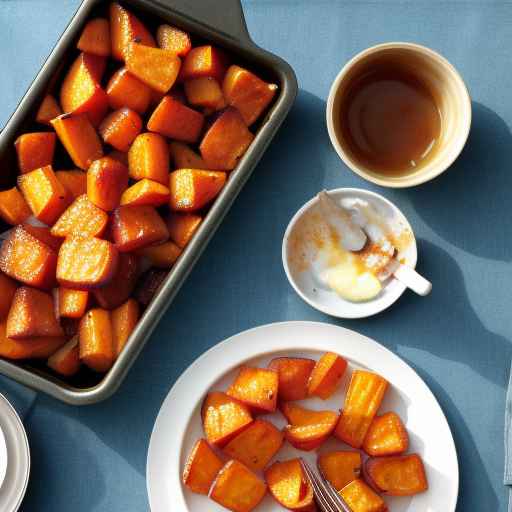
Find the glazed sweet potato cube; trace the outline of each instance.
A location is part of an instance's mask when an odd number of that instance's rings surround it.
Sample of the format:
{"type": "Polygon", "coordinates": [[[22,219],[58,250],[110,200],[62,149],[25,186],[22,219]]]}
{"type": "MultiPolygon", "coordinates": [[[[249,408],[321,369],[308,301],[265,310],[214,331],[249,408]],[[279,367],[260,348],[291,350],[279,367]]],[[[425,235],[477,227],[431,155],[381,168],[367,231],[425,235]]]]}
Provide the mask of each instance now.
{"type": "Polygon", "coordinates": [[[134,76],[124,67],[114,73],[107,84],[106,91],[108,98],[110,107],[115,110],[125,107],[129,108],[140,114],[144,114],[149,106],[151,98],[151,88],[134,76]]]}
{"type": "Polygon", "coordinates": [[[112,219],[112,228],[113,238],[117,249],[121,252],[128,252],[165,241],[170,237],[165,223],[154,207],[148,206],[121,206],[114,211],[112,219]]]}
{"type": "Polygon", "coordinates": [[[267,489],[266,483],[244,465],[238,461],[233,460],[226,463],[224,467],[219,472],[211,488],[209,495],[210,498],[224,507],[234,512],[249,512],[255,508],[265,496],[267,489]]]}
{"type": "Polygon", "coordinates": [[[7,316],[9,312],[15,293],[17,289],[17,283],[13,280],[4,274],[5,273],[0,272],[0,321],[3,321],[7,316]]]}
{"type": "Polygon", "coordinates": [[[110,20],[111,42],[112,47],[111,52],[113,58],[119,60],[124,60],[129,49],[133,42],[137,42],[143,45],[152,47],[156,46],[155,40],[151,34],[138,18],[116,2],[110,4],[110,20]]]}
{"type": "Polygon", "coordinates": [[[6,330],[7,336],[14,339],[18,339],[47,336],[45,337],[64,336],[63,331],[55,315],[54,305],[52,296],[42,291],[33,288],[22,286],[16,290],[7,319],[6,330]]]}
{"type": "Polygon", "coordinates": [[[33,133],[26,133],[20,136],[16,139],[15,144],[20,172],[23,174],[45,166],[52,165],[55,147],[56,137],[55,133],[51,132],[35,132],[33,133]]]}
{"type": "Polygon", "coordinates": [[[308,383],[310,375],[316,362],[310,359],[302,358],[279,357],[272,360],[269,365],[269,368],[276,370],[279,376],[279,399],[283,401],[292,401],[305,399],[308,395],[308,383]]]}
{"type": "Polygon", "coordinates": [[[383,377],[371,372],[356,369],[353,373],[348,391],[346,396],[343,410],[341,414],[340,419],[335,431],[335,435],[341,440],[355,448],[361,447],[371,424],[381,404],[388,386],[388,382],[383,377]]]}
{"type": "Polygon", "coordinates": [[[178,247],[184,249],[192,238],[195,232],[198,228],[202,220],[201,216],[194,214],[186,214],[172,213],[168,216],[167,225],[169,231],[170,239],[174,241],[178,247]]]}
{"type": "Polygon", "coordinates": [[[175,27],[165,24],[158,26],[157,33],[157,41],[160,48],[172,51],[178,56],[183,57],[188,54],[192,47],[190,36],[185,32],[175,27]]]}
{"type": "Polygon", "coordinates": [[[82,51],[87,53],[105,57],[110,56],[111,50],[110,32],[109,21],[103,18],[94,18],[87,23],[84,28],[77,44],[77,48],[82,51]]]}
{"type": "Polygon", "coordinates": [[[114,353],[116,359],[119,356],[131,334],[135,328],[139,318],[139,306],[136,300],[132,299],[128,299],[125,303],[116,308],[111,313],[113,339],[114,353]]]}
{"type": "Polygon", "coordinates": [[[103,157],[93,162],[87,173],[87,195],[90,201],[99,208],[106,211],[114,210],[120,203],[121,197],[128,185],[128,169],[118,161],[108,157],[103,157]]]}
{"type": "Polygon", "coordinates": [[[407,431],[400,418],[395,412],[389,412],[380,416],[376,416],[370,425],[362,446],[363,449],[368,455],[373,456],[397,455],[407,451],[409,444],[409,439],[407,431]]]}
{"type": "Polygon", "coordinates": [[[56,275],[60,285],[69,288],[87,290],[101,287],[106,285],[116,273],[119,259],[117,250],[113,244],[108,241],[93,237],[70,236],[65,239],[59,251],[56,275]]]}
{"type": "Polygon", "coordinates": [[[59,171],[55,171],[55,175],[64,188],[73,199],[75,199],[87,192],[87,176],[85,172],[77,169],[75,170],[59,171]]]}
{"type": "Polygon", "coordinates": [[[60,116],[63,113],[56,99],[51,95],[47,94],[42,101],[40,106],[36,115],[36,121],[39,123],[51,126],[50,121],[56,117],[60,116]]]}
{"type": "Polygon", "coordinates": [[[36,226],[25,222],[22,226],[24,231],[31,235],[47,246],[49,247],[57,253],[59,250],[62,243],[62,240],[52,235],[50,228],[43,226],[36,226]]]}
{"type": "Polygon", "coordinates": [[[201,77],[184,82],[184,87],[188,102],[192,105],[199,107],[205,107],[213,110],[217,110],[225,107],[226,103],[223,96],[222,90],[217,80],[211,77],[201,77]]]}
{"type": "Polygon", "coordinates": [[[0,268],[6,275],[30,286],[44,289],[52,287],[55,281],[55,275],[57,260],[57,253],[50,247],[29,233],[22,226],[18,226],[10,232],[8,237],[2,244],[0,248],[0,268]]]}
{"type": "Polygon", "coordinates": [[[182,168],[203,169],[208,169],[202,157],[184,143],[176,141],[172,141],[169,146],[170,150],[170,154],[174,163],[174,167],[178,169],[182,168]]]}
{"type": "Polygon", "coordinates": [[[88,311],[80,322],[79,331],[79,354],[81,361],[94,371],[101,372],[105,372],[109,370],[114,361],[114,355],[112,329],[111,320],[109,311],[100,308],[96,308],[88,311]]]}
{"type": "Polygon", "coordinates": [[[347,361],[340,356],[331,352],[324,354],[316,364],[311,374],[308,386],[308,394],[312,396],[317,396],[325,400],[331,396],[336,390],[345,372],[347,365],[347,361]]]}
{"type": "Polygon", "coordinates": [[[207,131],[202,140],[200,146],[200,152],[209,169],[227,170],[231,170],[235,168],[239,160],[243,155],[255,137],[248,129],[241,115],[238,110],[232,107],[228,107],[216,120],[207,131]]]}
{"type": "Polygon", "coordinates": [[[183,482],[192,492],[200,494],[208,495],[209,490],[219,471],[224,465],[222,461],[204,439],[199,439],[194,446],[188,457],[183,474],[183,482]]]}
{"type": "Polygon", "coordinates": [[[377,494],[361,479],[356,479],[349,484],[340,491],[342,497],[353,512],[388,512],[388,508],[382,498],[377,494]]]}
{"type": "Polygon", "coordinates": [[[164,96],[152,114],[147,124],[148,130],[152,131],[176,140],[193,143],[198,140],[202,130],[204,122],[204,116],[200,113],[190,108],[169,96],[164,96]]]}
{"type": "Polygon", "coordinates": [[[161,244],[146,247],[137,251],[137,255],[146,258],[150,262],[153,267],[165,269],[170,269],[174,264],[182,252],[180,248],[172,241],[168,241],[161,244]]]}
{"type": "Polygon", "coordinates": [[[55,130],[59,138],[75,165],[81,169],[87,170],[93,161],[103,156],[103,149],[99,138],[95,130],[86,114],[81,114],[73,115],[65,114],[52,120],[51,123],[55,130]]]}
{"type": "Polygon", "coordinates": [[[228,395],[248,405],[256,411],[264,412],[272,412],[276,410],[278,391],[278,373],[273,369],[255,368],[247,366],[242,366],[236,378],[227,391],[228,395]]]}
{"type": "Polygon", "coordinates": [[[284,440],[283,433],[279,430],[271,423],[263,420],[257,419],[244,430],[235,437],[225,446],[223,451],[230,459],[234,459],[240,461],[253,471],[262,470],[279,450],[284,440]]]}
{"type": "Polygon", "coordinates": [[[104,142],[123,152],[127,151],[135,138],[139,133],[142,128],[142,120],[139,115],[135,111],[128,108],[122,108],[109,114],[102,122],[99,128],[99,132],[104,142]]]}
{"type": "Polygon", "coordinates": [[[118,307],[128,299],[134,289],[138,275],[138,267],[137,258],[131,254],[120,254],[117,270],[109,283],[99,288],[94,290],[94,296],[99,305],[103,308],[108,309],[112,309],[118,307]]]}
{"type": "Polygon", "coordinates": [[[316,512],[314,500],[313,489],[308,480],[299,459],[292,459],[281,462],[276,462],[265,470],[265,478],[271,494],[278,503],[287,509],[302,512],[316,512]]]}
{"type": "Polygon", "coordinates": [[[135,43],[131,45],[126,58],[126,67],[128,71],[148,86],[162,93],[167,93],[176,80],[181,66],[181,60],[173,51],[150,47],[135,43]]]}
{"type": "Polygon", "coordinates": [[[324,478],[329,481],[336,490],[340,491],[347,485],[354,480],[360,477],[362,469],[362,460],[360,452],[348,451],[336,451],[324,453],[318,456],[318,467],[324,478]]]}
{"type": "Polygon", "coordinates": [[[221,392],[209,392],[203,403],[201,412],[204,432],[209,443],[221,448],[225,445],[253,421],[248,407],[242,403],[221,392]]]}
{"type": "Polygon", "coordinates": [[[146,178],[157,182],[167,186],[169,182],[169,151],[167,143],[163,136],[156,133],[142,133],[136,137],[128,152],[128,158],[129,174],[131,178],[138,180],[146,178]]]}
{"type": "Polygon", "coordinates": [[[249,126],[256,121],[271,102],[278,88],[277,85],[268,83],[262,80],[248,70],[233,64],[227,71],[222,84],[222,91],[225,99],[228,104],[238,109],[247,125],[249,126]]]}
{"type": "Polygon", "coordinates": [[[219,83],[222,82],[228,66],[228,58],[219,48],[209,45],[192,48],[185,58],[183,62],[179,77],[181,81],[185,81],[201,77],[211,77],[216,79],[219,83]]]}
{"type": "Polygon", "coordinates": [[[170,197],[169,188],[155,181],[144,178],[125,190],[122,194],[120,204],[123,205],[149,205],[157,207],[168,203],[170,197]]]}
{"type": "Polygon", "coordinates": [[[78,336],[75,336],[60,348],[52,355],[48,358],[47,365],[57,373],[66,377],[70,377],[74,375],[78,372],[80,367],[79,350],[79,340],[78,336]]]}
{"type": "Polygon", "coordinates": [[[87,307],[89,296],[89,292],[85,290],[77,290],[61,287],[53,289],[53,294],[55,311],[55,315],[58,319],[62,317],[79,319],[84,315],[87,307]]]}
{"type": "Polygon", "coordinates": [[[23,196],[16,187],[4,191],[0,191],[0,218],[10,225],[16,225],[25,222],[31,215],[31,211],[23,196]]]}
{"type": "Polygon", "coordinates": [[[222,189],[226,181],[226,173],[218,171],[210,171],[194,169],[178,169],[170,174],[169,184],[170,194],[170,207],[172,210],[185,212],[196,211],[204,207],[216,197],[222,189]]]}
{"type": "Polygon", "coordinates": [[[147,307],[158,292],[161,286],[168,274],[166,270],[150,269],[150,270],[142,274],[137,281],[134,293],[134,297],[143,307],[147,307]]]}

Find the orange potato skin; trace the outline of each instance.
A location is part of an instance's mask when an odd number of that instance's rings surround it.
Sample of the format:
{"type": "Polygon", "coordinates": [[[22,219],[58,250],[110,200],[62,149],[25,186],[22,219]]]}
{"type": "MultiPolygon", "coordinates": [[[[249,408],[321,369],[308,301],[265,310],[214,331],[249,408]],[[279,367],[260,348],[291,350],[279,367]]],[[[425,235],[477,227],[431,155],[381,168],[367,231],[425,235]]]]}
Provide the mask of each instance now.
{"type": "Polygon", "coordinates": [[[122,351],[131,334],[135,328],[140,315],[139,305],[135,299],[128,299],[126,302],[111,312],[114,353],[116,359],[122,351]]]}
{"type": "Polygon", "coordinates": [[[362,460],[360,452],[348,451],[335,451],[322,454],[318,456],[318,468],[325,479],[329,481],[338,492],[351,482],[356,479],[361,475],[362,465],[362,460]]]}
{"type": "Polygon", "coordinates": [[[170,198],[169,188],[155,181],[144,178],[124,191],[121,197],[120,206],[127,205],[148,205],[156,207],[167,204],[170,198]]]}
{"type": "Polygon", "coordinates": [[[109,21],[103,18],[96,18],[89,21],[84,28],[77,44],[77,48],[84,52],[100,56],[106,57],[110,56],[111,50],[110,32],[109,21]]]}
{"type": "Polygon", "coordinates": [[[56,137],[55,133],[49,132],[36,132],[32,133],[26,133],[18,137],[15,142],[15,146],[17,154],[19,171],[23,174],[27,173],[39,168],[47,166],[52,164],[55,149],[56,137]]]}
{"type": "Polygon", "coordinates": [[[195,79],[189,80],[184,83],[184,87],[188,102],[192,105],[211,109],[218,110],[225,107],[226,103],[223,96],[222,90],[218,82],[213,77],[200,77],[195,79]]]}
{"type": "Polygon", "coordinates": [[[193,492],[199,494],[208,495],[209,490],[218,473],[224,465],[222,461],[216,454],[204,439],[199,439],[194,446],[188,457],[183,474],[183,484],[193,492]]]}
{"type": "Polygon", "coordinates": [[[90,368],[95,371],[100,372],[105,372],[109,370],[114,361],[114,356],[112,330],[110,315],[108,311],[100,308],[96,308],[88,311],[80,322],[79,331],[79,350],[80,360],[90,368]]]}
{"type": "Polygon", "coordinates": [[[409,446],[409,437],[407,431],[400,418],[395,412],[389,412],[380,416],[376,416],[370,425],[362,446],[363,450],[369,455],[374,456],[398,455],[407,451],[409,446]]]}
{"type": "Polygon", "coordinates": [[[378,495],[361,479],[357,479],[353,481],[340,491],[341,495],[347,503],[353,512],[388,512],[388,508],[382,498],[378,495]]]}
{"type": "Polygon", "coordinates": [[[84,194],[86,194],[87,188],[87,176],[85,172],[81,170],[69,170],[67,171],[55,171],[55,175],[64,188],[68,193],[69,196],[75,199],[84,194]]]}
{"type": "Polygon", "coordinates": [[[55,309],[55,315],[58,319],[62,317],[80,319],[85,313],[89,298],[89,291],[77,290],[61,287],[53,289],[53,293],[55,309]]]}
{"type": "Polygon", "coordinates": [[[179,56],[182,57],[186,56],[192,48],[190,37],[187,33],[175,27],[165,24],[159,26],[157,30],[157,41],[160,48],[173,51],[179,56]]]}
{"type": "Polygon", "coordinates": [[[0,272],[0,321],[3,321],[7,316],[9,312],[15,293],[17,289],[17,282],[5,275],[4,273],[0,272]]]}
{"type": "Polygon", "coordinates": [[[186,246],[192,238],[202,221],[202,217],[198,215],[189,213],[180,214],[178,213],[171,213],[167,219],[167,225],[169,232],[170,239],[176,243],[176,245],[182,249],[186,247],[186,246]]]}
{"type": "Polygon", "coordinates": [[[148,109],[151,99],[151,88],[134,76],[124,67],[114,73],[107,84],[106,91],[108,98],[110,107],[115,110],[125,107],[129,108],[140,114],[144,114],[148,109]]]}
{"type": "Polygon", "coordinates": [[[176,169],[187,168],[209,170],[201,156],[184,143],[176,141],[171,141],[169,148],[170,148],[170,153],[176,169]]]}
{"type": "Polygon", "coordinates": [[[87,195],[89,200],[100,209],[107,211],[112,211],[119,205],[122,195],[128,185],[128,169],[121,163],[109,157],[104,157],[94,161],[87,172],[87,195]]]}
{"type": "Polygon", "coordinates": [[[14,187],[8,190],[0,191],[0,218],[11,225],[16,225],[25,222],[31,215],[31,211],[23,196],[16,187],[14,187]]]}
{"type": "Polygon", "coordinates": [[[109,114],[102,122],[99,128],[100,135],[105,143],[109,144],[119,151],[126,152],[142,128],[142,120],[139,115],[135,111],[128,108],[122,108],[109,114]]]}
{"type": "Polygon", "coordinates": [[[166,140],[161,135],[154,133],[142,133],[136,137],[128,152],[128,160],[129,174],[132,179],[139,180],[146,178],[157,182],[167,186],[169,182],[169,151],[166,140]]]}
{"type": "Polygon", "coordinates": [[[75,336],[48,358],[47,365],[57,373],[66,377],[70,377],[74,375],[78,372],[80,367],[79,350],[79,341],[77,336],[75,336]]]}
{"type": "Polygon", "coordinates": [[[285,401],[293,401],[306,399],[308,395],[308,381],[312,370],[315,365],[315,361],[304,358],[296,358],[280,357],[272,360],[269,364],[269,368],[276,370],[279,375],[279,399],[285,401]]]}
{"type": "Polygon", "coordinates": [[[181,254],[181,250],[173,241],[168,241],[161,244],[149,246],[136,251],[137,255],[148,259],[153,267],[165,269],[170,269],[181,254]]]}
{"type": "Polygon", "coordinates": [[[210,45],[194,47],[187,55],[184,60],[180,71],[179,80],[184,81],[201,77],[210,77],[215,78],[218,82],[222,82],[228,65],[228,57],[219,49],[210,45]]]}
{"type": "Polygon", "coordinates": [[[236,378],[227,391],[227,395],[240,401],[246,404],[257,411],[271,412],[276,411],[278,390],[278,374],[275,370],[242,366],[236,378]]]}
{"type": "Polygon", "coordinates": [[[312,396],[317,396],[325,400],[331,396],[336,390],[347,367],[347,361],[340,356],[329,351],[323,355],[317,363],[311,374],[308,386],[308,394],[312,396]]]}
{"type": "Polygon", "coordinates": [[[40,106],[36,115],[36,122],[50,126],[51,126],[50,121],[56,117],[60,116],[63,113],[56,99],[52,95],[48,94],[44,98],[40,106]]]}

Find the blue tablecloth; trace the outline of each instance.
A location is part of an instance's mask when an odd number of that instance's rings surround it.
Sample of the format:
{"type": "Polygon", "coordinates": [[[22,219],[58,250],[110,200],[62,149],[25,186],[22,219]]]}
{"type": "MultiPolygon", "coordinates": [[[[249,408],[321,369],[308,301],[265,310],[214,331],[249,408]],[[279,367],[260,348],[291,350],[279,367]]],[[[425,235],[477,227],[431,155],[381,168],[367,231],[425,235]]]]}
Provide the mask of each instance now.
{"type": "MultiPolygon", "coordinates": [[[[273,0],[246,0],[244,6],[250,32],[257,43],[289,60],[297,74],[301,90],[292,112],[196,268],[138,360],[119,392],[107,402],[86,408],[72,408],[41,395],[26,422],[32,450],[33,470],[23,511],[139,512],[148,508],[145,483],[145,461],[149,437],[159,406],[177,377],[198,355],[227,336],[257,325],[280,320],[297,319],[336,322],[305,305],[288,286],[281,264],[281,239],[288,220],[300,205],[321,188],[353,186],[377,190],[395,202],[411,220],[419,242],[419,270],[432,280],[435,291],[426,299],[407,293],[388,311],[372,319],[338,322],[379,340],[411,364],[428,383],[443,407],[455,437],[462,475],[458,511],[496,512],[506,510],[506,492],[503,486],[503,424],[505,389],[511,360],[512,246],[510,223],[512,180],[512,58],[512,4],[481,1],[378,1],[360,2],[273,0]],[[332,79],[349,57],[368,46],[390,40],[416,41],[440,51],[460,70],[472,94],[474,121],[468,145],[453,168],[440,178],[417,189],[394,191],[371,186],[348,171],[331,148],[324,122],[325,102],[332,79]]],[[[0,68],[4,74],[0,84],[0,126],[5,122],[77,6],[79,0],[0,0],[0,68]]]]}

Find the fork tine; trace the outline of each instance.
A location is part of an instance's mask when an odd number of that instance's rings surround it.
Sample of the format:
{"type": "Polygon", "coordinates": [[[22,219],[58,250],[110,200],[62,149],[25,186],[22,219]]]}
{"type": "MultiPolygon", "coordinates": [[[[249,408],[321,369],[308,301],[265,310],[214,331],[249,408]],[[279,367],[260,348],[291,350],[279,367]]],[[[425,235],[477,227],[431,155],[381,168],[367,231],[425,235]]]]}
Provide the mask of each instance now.
{"type": "Polygon", "coordinates": [[[341,512],[326,496],[322,488],[322,483],[310,468],[306,462],[301,458],[300,461],[304,471],[308,480],[312,486],[314,491],[314,495],[318,503],[324,512],[341,512]]]}
{"type": "Polygon", "coordinates": [[[342,511],[347,512],[352,511],[346,502],[343,498],[336,490],[329,481],[323,478],[323,475],[321,475],[324,482],[326,491],[332,500],[342,511]]]}

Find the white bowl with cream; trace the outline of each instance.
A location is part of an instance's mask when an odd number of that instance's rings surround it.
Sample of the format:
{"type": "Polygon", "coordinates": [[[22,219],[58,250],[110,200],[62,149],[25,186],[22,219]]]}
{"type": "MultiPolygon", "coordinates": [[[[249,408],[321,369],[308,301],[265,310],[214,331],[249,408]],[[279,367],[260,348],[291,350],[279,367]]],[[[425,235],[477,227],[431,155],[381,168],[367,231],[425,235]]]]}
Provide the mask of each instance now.
{"type": "MultiPolygon", "coordinates": [[[[371,316],[385,310],[401,296],[406,286],[392,277],[382,283],[382,288],[376,296],[368,300],[358,301],[345,299],[327,284],[325,278],[331,256],[326,257],[326,249],[333,246],[328,227],[321,213],[317,196],[305,204],[292,218],[287,228],[283,239],[282,250],[283,265],[288,279],[293,288],[303,300],[316,309],[330,315],[341,318],[361,318],[371,316]]],[[[380,195],[366,190],[351,188],[341,188],[328,191],[330,197],[344,207],[349,208],[355,201],[369,204],[382,224],[386,229],[397,251],[396,256],[398,260],[414,269],[417,261],[417,245],[411,226],[400,210],[392,203],[380,195]]]]}

